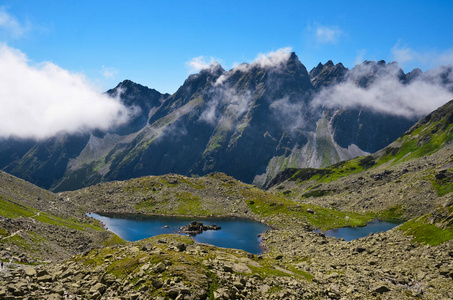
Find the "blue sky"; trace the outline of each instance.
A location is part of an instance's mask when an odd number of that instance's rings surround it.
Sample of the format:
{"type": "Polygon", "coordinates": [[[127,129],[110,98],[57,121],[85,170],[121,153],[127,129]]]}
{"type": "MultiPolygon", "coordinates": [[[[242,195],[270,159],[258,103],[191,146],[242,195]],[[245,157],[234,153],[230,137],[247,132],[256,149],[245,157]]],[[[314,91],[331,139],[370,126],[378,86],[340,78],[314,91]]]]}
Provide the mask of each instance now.
{"type": "Polygon", "coordinates": [[[129,79],[162,92],[173,93],[195,69],[189,65],[194,58],[204,62],[219,61],[226,70],[238,63],[253,61],[260,53],[266,53],[290,46],[308,70],[320,63],[330,59],[351,68],[359,61],[383,59],[387,61],[398,60],[406,72],[417,66],[426,70],[442,64],[453,64],[453,28],[451,18],[453,14],[453,1],[211,1],[66,1],[2,0],[0,4],[0,43],[24,53],[31,64],[50,62],[69,72],[82,74],[101,90],[111,88],[124,79],[129,79]]]}

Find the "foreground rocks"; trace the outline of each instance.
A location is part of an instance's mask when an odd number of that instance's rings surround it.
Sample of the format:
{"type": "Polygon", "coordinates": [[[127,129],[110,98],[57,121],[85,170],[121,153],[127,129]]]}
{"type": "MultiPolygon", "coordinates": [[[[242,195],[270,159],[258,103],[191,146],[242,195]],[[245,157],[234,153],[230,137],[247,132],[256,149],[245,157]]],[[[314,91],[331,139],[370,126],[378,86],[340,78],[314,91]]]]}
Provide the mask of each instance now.
{"type": "Polygon", "coordinates": [[[295,229],[268,232],[264,238],[272,251],[258,256],[238,250],[223,249],[207,245],[196,244],[189,237],[177,235],[164,235],[121,246],[100,248],[75,257],[65,262],[35,266],[20,265],[8,266],[8,274],[4,273],[0,276],[0,299],[62,299],[65,291],[70,293],[70,299],[210,299],[332,299],[451,299],[453,295],[453,241],[434,247],[413,244],[410,238],[395,230],[348,242],[327,237],[323,235],[295,229]]]}

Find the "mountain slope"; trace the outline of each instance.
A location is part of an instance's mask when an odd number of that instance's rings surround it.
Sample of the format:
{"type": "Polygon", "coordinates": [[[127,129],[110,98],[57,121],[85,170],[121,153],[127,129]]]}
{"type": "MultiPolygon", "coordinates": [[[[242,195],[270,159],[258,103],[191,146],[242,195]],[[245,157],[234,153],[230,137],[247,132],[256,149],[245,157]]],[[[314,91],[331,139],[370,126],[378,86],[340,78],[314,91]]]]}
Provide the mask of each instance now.
{"type": "Polygon", "coordinates": [[[86,217],[65,199],[61,198],[54,194],[8,174],[0,171],[0,245],[4,251],[0,255],[0,259],[4,260],[21,258],[31,262],[52,259],[50,260],[64,259],[70,256],[98,246],[109,241],[122,241],[115,236],[104,230],[96,223],[86,217]]]}
{"type": "MultiPolygon", "coordinates": [[[[375,62],[365,62],[348,71],[341,63],[335,65],[330,60],[308,72],[295,53],[287,53],[279,57],[240,65],[227,72],[218,64],[214,64],[196,74],[190,75],[174,95],[163,94],[126,80],[106,93],[117,98],[130,108],[133,117],[126,125],[103,132],[98,131],[72,136],[61,136],[42,141],[27,141],[5,140],[0,143],[1,168],[48,189],[56,191],[72,190],[106,181],[127,179],[141,176],[174,173],[190,176],[200,176],[213,172],[224,172],[240,180],[260,186],[266,185],[282,170],[288,167],[323,167],[379,150],[393,141],[417,121],[412,117],[384,113],[369,107],[333,105],[324,102],[314,103],[318,95],[327,89],[346,82],[363,89],[370,89],[383,78],[392,77],[402,84],[428,78],[438,78],[416,72],[406,75],[395,63],[375,62]]],[[[438,84],[450,85],[449,80],[438,84]]],[[[450,74],[443,69],[439,74],[446,74],[450,74]]]]}
{"type": "Polygon", "coordinates": [[[388,209],[399,215],[408,217],[419,216],[432,212],[436,209],[451,202],[451,192],[453,192],[453,167],[452,163],[453,139],[453,100],[443,106],[419,121],[403,135],[390,145],[372,155],[340,163],[325,169],[289,169],[279,174],[269,186],[271,191],[278,194],[284,193],[293,199],[302,199],[301,201],[328,207],[358,211],[380,211],[388,209]]]}

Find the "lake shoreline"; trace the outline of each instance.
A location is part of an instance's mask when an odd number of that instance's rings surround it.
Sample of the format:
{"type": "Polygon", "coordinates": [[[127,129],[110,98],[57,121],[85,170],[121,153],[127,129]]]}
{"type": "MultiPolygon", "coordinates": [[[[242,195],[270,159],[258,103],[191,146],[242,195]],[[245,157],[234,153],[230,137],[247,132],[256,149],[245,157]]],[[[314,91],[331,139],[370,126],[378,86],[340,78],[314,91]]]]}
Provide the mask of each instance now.
{"type": "MultiPolygon", "coordinates": [[[[271,226],[263,222],[257,220],[253,218],[235,215],[195,216],[191,215],[163,214],[154,214],[122,212],[104,212],[92,212],[84,214],[88,217],[95,219],[100,222],[102,227],[116,234],[127,241],[135,241],[147,238],[142,236],[131,237],[126,233],[121,234],[115,229],[115,225],[97,217],[105,218],[112,220],[133,221],[146,223],[146,218],[149,217],[150,221],[155,218],[154,222],[160,222],[159,228],[172,229],[171,234],[177,234],[189,236],[195,242],[201,244],[209,244],[217,247],[232,248],[245,251],[255,255],[262,255],[270,252],[270,248],[265,241],[265,235],[272,231],[277,230],[275,226],[271,226]],[[210,242],[203,241],[205,236],[201,234],[194,236],[175,230],[185,224],[194,221],[201,221],[208,220],[214,224],[216,219],[222,220],[225,223],[230,224],[229,227],[230,232],[222,225],[219,231],[229,235],[242,230],[235,228],[236,224],[232,226],[231,223],[239,222],[238,226],[245,226],[244,233],[253,234],[253,238],[258,242],[252,246],[260,249],[252,250],[247,245],[245,249],[238,245],[234,246],[219,245],[214,242],[215,238],[210,242]],[[177,225],[172,220],[158,219],[160,218],[180,218],[181,223],[177,225]],[[258,225],[264,228],[258,231],[254,229],[258,225]],[[249,227],[252,224],[257,224],[249,227]],[[230,230],[237,230],[232,232],[230,230]],[[97,215],[98,217],[92,216],[97,215]]],[[[148,230],[154,233],[150,236],[157,236],[163,234],[167,234],[155,229],[155,225],[151,222],[148,230]]],[[[243,234],[239,235],[231,241],[244,239],[243,234]]],[[[248,235],[245,239],[251,241],[252,237],[248,235]]],[[[131,226],[124,226],[121,228],[135,228],[131,226]]]]}

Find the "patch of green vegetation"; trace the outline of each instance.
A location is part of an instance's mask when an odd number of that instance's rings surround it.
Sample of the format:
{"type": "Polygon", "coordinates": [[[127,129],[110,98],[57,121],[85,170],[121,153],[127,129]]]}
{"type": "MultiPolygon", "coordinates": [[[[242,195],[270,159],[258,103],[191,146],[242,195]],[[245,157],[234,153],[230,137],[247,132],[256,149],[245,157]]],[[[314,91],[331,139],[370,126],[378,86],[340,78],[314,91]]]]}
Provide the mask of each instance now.
{"type": "Polygon", "coordinates": [[[401,147],[397,148],[390,148],[384,156],[380,158],[379,163],[386,162],[393,159],[393,163],[400,161],[404,161],[433,154],[446,144],[453,140],[453,131],[452,133],[453,124],[446,124],[445,119],[428,125],[418,127],[409,134],[400,138],[395,142],[401,144],[401,147]],[[438,131],[439,126],[444,130],[438,131]]]}
{"type": "Polygon", "coordinates": [[[377,215],[380,219],[385,221],[396,220],[403,220],[405,211],[401,205],[392,205],[394,206],[390,206],[385,210],[378,212],[377,215]]]}
{"type": "Polygon", "coordinates": [[[116,234],[112,234],[110,238],[102,243],[105,246],[121,245],[127,244],[127,242],[125,240],[121,238],[117,235],[116,234]]]}
{"type": "Polygon", "coordinates": [[[209,210],[203,208],[201,198],[196,196],[189,192],[176,192],[174,193],[169,193],[168,195],[164,195],[164,200],[158,202],[153,199],[149,199],[136,204],[136,210],[149,213],[155,213],[157,209],[160,214],[180,215],[201,216],[213,215],[209,210]],[[174,202],[172,199],[168,197],[173,196],[176,198],[174,202]]]}
{"type": "Polygon", "coordinates": [[[90,223],[82,223],[75,220],[73,220],[69,218],[62,218],[43,212],[42,211],[39,215],[33,216],[33,218],[41,222],[53,225],[61,226],[82,231],[87,228],[89,228],[93,229],[97,231],[101,231],[105,230],[97,225],[90,223]]]}
{"type": "Polygon", "coordinates": [[[178,199],[178,204],[175,210],[174,211],[175,214],[182,215],[207,215],[211,213],[207,210],[203,209],[202,206],[200,197],[192,195],[191,193],[187,192],[180,192],[175,194],[178,199]]]}
{"type": "Polygon", "coordinates": [[[129,255],[124,258],[116,261],[111,264],[108,269],[107,272],[112,274],[117,277],[122,278],[126,277],[143,264],[140,263],[140,256],[135,256],[129,255]]]}
{"type": "Polygon", "coordinates": [[[366,156],[360,159],[358,164],[365,169],[371,168],[372,166],[376,164],[375,160],[374,160],[373,156],[369,155],[370,156],[366,156]]]}
{"type": "Polygon", "coordinates": [[[0,236],[4,237],[9,236],[9,232],[5,229],[4,228],[0,228],[0,236]]]}
{"type": "Polygon", "coordinates": [[[405,234],[413,236],[415,242],[423,244],[433,245],[432,246],[441,244],[452,239],[453,239],[453,229],[443,229],[436,226],[427,222],[427,216],[423,216],[416,219],[411,220],[405,223],[399,227],[399,230],[404,231],[405,234]]]}
{"type": "Polygon", "coordinates": [[[215,300],[214,293],[217,289],[221,287],[221,285],[218,281],[217,277],[212,273],[211,272],[207,272],[206,275],[210,278],[209,291],[209,299],[211,300],[215,300]]]}
{"type": "Polygon", "coordinates": [[[282,287],[278,285],[275,285],[271,287],[267,292],[269,294],[277,293],[281,291],[282,289],[282,287]]]}
{"type": "Polygon", "coordinates": [[[431,181],[433,187],[436,191],[438,195],[440,197],[452,192],[453,192],[453,169],[447,169],[449,170],[444,170],[440,172],[434,176],[428,179],[431,181]]]}
{"type": "Polygon", "coordinates": [[[211,137],[209,141],[205,151],[204,151],[203,155],[205,155],[221,147],[223,143],[225,143],[227,136],[228,131],[226,130],[222,130],[219,128],[216,133],[212,136],[211,137]]]}
{"type": "Polygon", "coordinates": [[[347,212],[330,209],[313,205],[298,203],[289,199],[266,193],[257,188],[252,188],[241,191],[249,207],[256,214],[265,217],[277,215],[284,216],[284,220],[293,217],[306,220],[314,226],[325,230],[348,226],[352,227],[363,226],[377,216],[370,213],[363,214],[354,212],[347,212]]]}
{"type": "Polygon", "coordinates": [[[288,268],[288,270],[302,277],[310,281],[315,277],[313,275],[309,273],[298,269],[291,265],[286,267],[288,268]]]}
{"type": "Polygon", "coordinates": [[[32,245],[23,238],[17,234],[7,239],[9,244],[13,244],[19,247],[19,248],[26,249],[31,249],[32,247],[32,245]]]}
{"type": "Polygon", "coordinates": [[[34,209],[6,199],[0,196],[0,216],[2,216],[8,218],[29,217],[33,216],[38,211],[34,209]]]}

